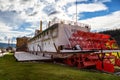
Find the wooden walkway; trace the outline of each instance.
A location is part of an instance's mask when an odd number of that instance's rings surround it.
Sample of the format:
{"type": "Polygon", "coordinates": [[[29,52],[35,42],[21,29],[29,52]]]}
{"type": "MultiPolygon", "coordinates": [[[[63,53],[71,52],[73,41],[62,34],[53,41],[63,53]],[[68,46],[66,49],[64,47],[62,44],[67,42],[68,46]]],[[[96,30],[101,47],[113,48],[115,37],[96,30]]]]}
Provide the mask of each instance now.
{"type": "Polygon", "coordinates": [[[15,54],[14,55],[17,61],[34,61],[47,60],[51,60],[51,58],[49,57],[44,57],[41,55],[29,54],[31,53],[25,52],[15,52],[15,54]]]}

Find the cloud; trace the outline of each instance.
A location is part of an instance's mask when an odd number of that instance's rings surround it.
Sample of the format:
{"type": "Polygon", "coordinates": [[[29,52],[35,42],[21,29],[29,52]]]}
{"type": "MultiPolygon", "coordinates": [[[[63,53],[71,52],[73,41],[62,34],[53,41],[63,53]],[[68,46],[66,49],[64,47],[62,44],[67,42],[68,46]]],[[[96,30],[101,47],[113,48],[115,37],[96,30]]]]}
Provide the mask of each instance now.
{"type": "Polygon", "coordinates": [[[0,32],[3,32],[10,31],[12,28],[1,22],[0,23],[0,32]]]}
{"type": "Polygon", "coordinates": [[[99,3],[110,2],[112,1],[110,0],[93,0],[93,2],[99,3]]]}
{"type": "Polygon", "coordinates": [[[43,10],[46,14],[47,12],[47,15],[49,15],[54,12],[56,11],[55,6],[51,4],[46,6],[43,8],[43,10]]]}
{"type": "MultiPolygon", "coordinates": [[[[86,12],[94,12],[98,11],[107,10],[108,9],[107,6],[103,5],[105,4],[99,3],[91,3],[87,4],[83,3],[84,4],[80,4],[77,6],[77,10],[79,13],[86,12]]],[[[72,14],[76,13],[75,9],[76,11],[76,6],[74,5],[68,8],[68,14],[72,14]]]]}
{"type": "Polygon", "coordinates": [[[0,10],[3,11],[14,11],[12,10],[19,12],[20,12],[28,8],[34,7],[34,4],[38,3],[37,2],[37,0],[1,0],[0,3],[0,10]]]}
{"type": "MultiPolygon", "coordinates": [[[[13,38],[25,36],[32,36],[34,34],[34,30],[37,29],[39,29],[39,23],[41,19],[43,22],[43,29],[45,29],[48,21],[54,19],[52,18],[58,17],[59,19],[66,20],[74,20],[75,15],[74,17],[76,11],[75,10],[75,2],[76,0],[0,0],[0,35],[4,35],[1,37],[0,36],[0,40],[5,41],[7,41],[8,38],[13,38]],[[31,24],[29,25],[25,24],[27,23],[31,24]]],[[[102,3],[106,2],[110,2],[112,0],[92,0],[92,3],[87,3],[90,1],[88,0],[77,0],[78,13],[88,12],[92,12],[108,10],[108,7],[104,4],[102,3]],[[80,2],[84,2],[81,4],[79,4],[80,2]]],[[[97,18],[106,17],[104,16],[100,16],[102,17],[88,19],[82,22],[88,23],[85,21],[91,22],[92,19],[94,21],[91,24],[93,23],[94,25],[95,20],[102,20],[97,18]]],[[[120,12],[116,13],[110,15],[112,16],[117,14],[120,12]]],[[[94,28],[94,26],[92,30],[96,29],[94,28]]],[[[79,16],[80,17],[83,15],[79,16]]]]}
{"type": "Polygon", "coordinates": [[[0,22],[2,22],[7,25],[9,26],[10,25],[11,26],[15,26],[20,24],[24,22],[24,20],[22,20],[16,12],[17,11],[0,11],[0,22]]]}
{"type": "MultiPolygon", "coordinates": [[[[6,32],[0,32],[0,36],[1,34],[0,38],[0,42],[5,43],[7,43],[9,38],[10,39],[14,42],[12,43],[16,43],[16,37],[21,37],[29,35],[31,33],[27,32],[23,31],[24,32],[16,31],[10,31],[6,32]]],[[[31,34],[31,36],[32,36],[32,35],[31,34]]]]}
{"type": "Polygon", "coordinates": [[[68,5],[66,6],[71,5],[75,4],[76,1],[79,2],[87,2],[88,0],[58,0],[58,2],[56,4],[57,6],[62,7],[68,5]]]}
{"type": "Polygon", "coordinates": [[[93,31],[101,31],[106,30],[119,28],[120,26],[120,22],[119,24],[120,18],[120,11],[115,11],[117,12],[114,12],[108,15],[102,16],[91,18],[84,20],[79,21],[85,23],[86,23],[90,25],[91,25],[92,32],[93,31]]]}

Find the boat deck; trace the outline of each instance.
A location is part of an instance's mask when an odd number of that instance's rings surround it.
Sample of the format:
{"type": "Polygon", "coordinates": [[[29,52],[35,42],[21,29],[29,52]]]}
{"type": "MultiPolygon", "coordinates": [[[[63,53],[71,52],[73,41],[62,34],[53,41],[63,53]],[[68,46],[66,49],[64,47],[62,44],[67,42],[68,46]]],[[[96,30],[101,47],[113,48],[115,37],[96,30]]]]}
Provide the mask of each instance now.
{"type": "Polygon", "coordinates": [[[43,57],[42,55],[38,55],[27,53],[29,52],[15,52],[15,54],[14,55],[17,61],[38,61],[43,60],[41,61],[46,60],[50,60],[52,58],[48,57],[43,57]]]}

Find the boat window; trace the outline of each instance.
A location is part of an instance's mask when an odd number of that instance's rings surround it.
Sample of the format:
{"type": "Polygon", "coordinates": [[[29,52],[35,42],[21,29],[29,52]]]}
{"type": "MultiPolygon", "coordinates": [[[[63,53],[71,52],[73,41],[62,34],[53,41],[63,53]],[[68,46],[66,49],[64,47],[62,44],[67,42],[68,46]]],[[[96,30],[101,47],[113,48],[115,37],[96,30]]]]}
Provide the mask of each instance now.
{"type": "Polygon", "coordinates": [[[45,33],[43,33],[43,36],[45,36],[45,33]]]}
{"type": "Polygon", "coordinates": [[[76,32],[76,29],[71,29],[71,32],[76,32]]]}
{"type": "Polygon", "coordinates": [[[86,24],[85,28],[89,28],[86,24]]]}
{"type": "Polygon", "coordinates": [[[39,38],[41,38],[41,35],[39,35],[39,38]]]}

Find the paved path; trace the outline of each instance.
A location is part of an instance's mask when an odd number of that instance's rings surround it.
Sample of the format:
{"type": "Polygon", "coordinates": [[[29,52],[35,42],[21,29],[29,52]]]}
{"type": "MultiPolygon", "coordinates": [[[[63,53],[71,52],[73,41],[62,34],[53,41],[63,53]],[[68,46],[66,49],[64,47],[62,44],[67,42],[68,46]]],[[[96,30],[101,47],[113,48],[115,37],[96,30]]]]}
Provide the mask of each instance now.
{"type": "Polygon", "coordinates": [[[9,54],[7,52],[3,53],[0,52],[0,57],[2,57],[6,54],[9,54]]]}
{"type": "Polygon", "coordinates": [[[4,54],[2,53],[0,53],[0,57],[4,56],[4,54]]]}
{"type": "Polygon", "coordinates": [[[43,55],[38,55],[32,54],[25,52],[15,52],[14,57],[15,55],[15,58],[19,61],[32,61],[36,60],[34,61],[39,60],[50,60],[52,58],[46,57],[41,56],[43,55]]]}

